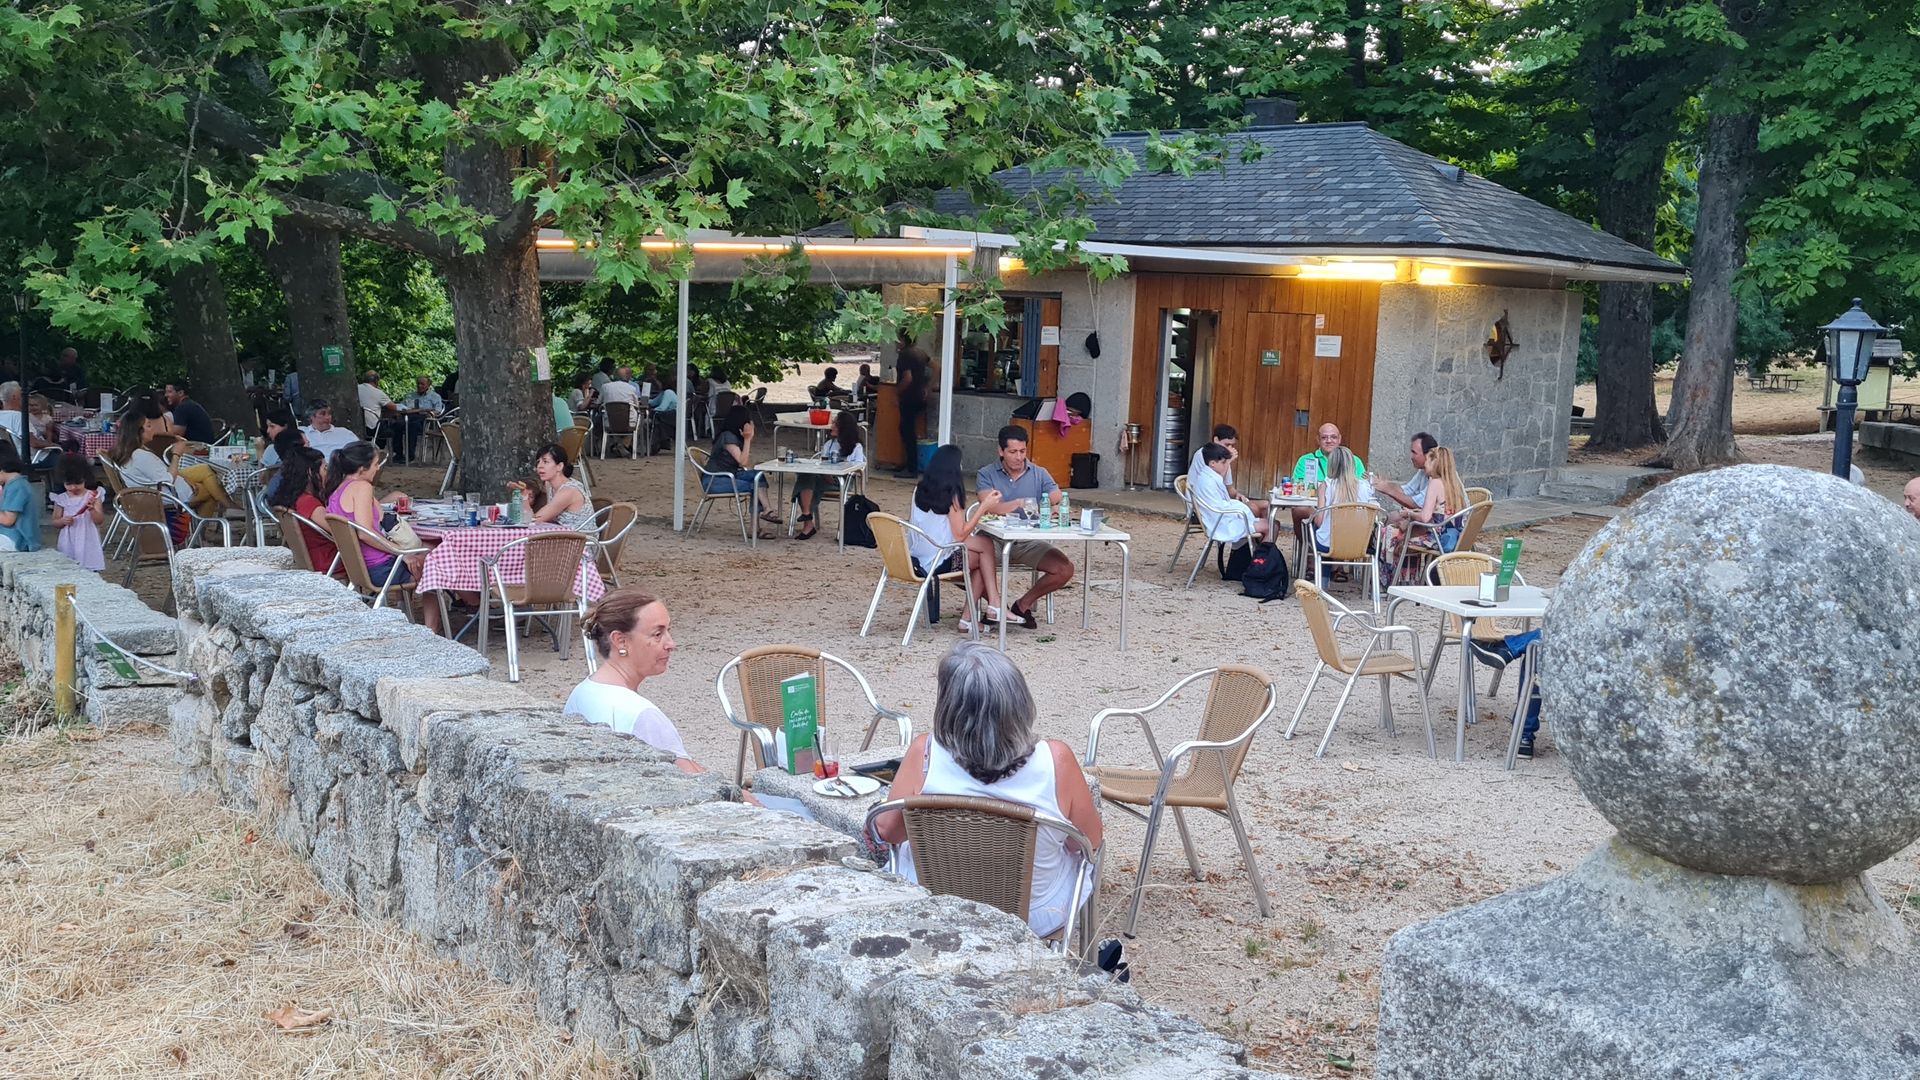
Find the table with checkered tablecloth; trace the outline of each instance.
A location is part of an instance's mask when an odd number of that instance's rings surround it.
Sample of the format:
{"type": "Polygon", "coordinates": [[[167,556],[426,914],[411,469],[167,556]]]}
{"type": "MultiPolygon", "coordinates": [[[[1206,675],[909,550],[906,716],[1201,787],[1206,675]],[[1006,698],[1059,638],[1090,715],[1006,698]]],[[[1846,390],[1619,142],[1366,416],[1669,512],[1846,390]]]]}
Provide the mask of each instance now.
{"type": "MultiPolygon", "coordinates": [[[[443,590],[478,593],[484,588],[480,560],[496,557],[507,544],[541,532],[562,531],[557,525],[539,524],[522,527],[481,527],[436,528],[416,524],[413,528],[423,541],[438,544],[426,557],[417,588],[421,592],[443,590]]],[[[606,590],[590,546],[582,560],[577,586],[589,604],[597,602],[606,590]]],[[[502,555],[499,567],[502,579],[508,584],[523,584],[525,580],[524,549],[517,548],[502,555]]]]}
{"type": "Polygon", "coordinates": [[[64,446],[77,449],[89,459],[108,453],[114,446],[117,436],[111,433],[87,430],[81,422],[68,423],[56,423],[56,440],[64,446]]]}
{"type": "Polygon", "coordinates": [[[51,414],[56,422],[63,422],[83,420],[94,415],[95,411],[76,404],[61,402],[55,402],[50,405],[51,414]]]}

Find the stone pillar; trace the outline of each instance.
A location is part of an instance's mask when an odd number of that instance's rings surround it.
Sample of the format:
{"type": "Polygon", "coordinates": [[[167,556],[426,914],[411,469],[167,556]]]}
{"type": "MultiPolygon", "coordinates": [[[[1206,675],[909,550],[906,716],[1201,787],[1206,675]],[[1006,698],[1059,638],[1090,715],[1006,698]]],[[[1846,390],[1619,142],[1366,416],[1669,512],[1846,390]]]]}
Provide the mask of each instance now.
{"type": "MultiPolygon", "coordinates": [[[[1910,937],[1865,872],[1920,838],[1920,619],[1920,526],[1889,501],[1825,475],[1775,466],[1744,466],[1683,478],[1649,495],[1596,535],[1562,580],[1545,622],[1542,663],[1544,713],[1579,785],[1619,834],[1570,874],[1401,931],[1389,942],[1383,968],[1378,1074],[1383,1080],[1920,1077],[1920,969],[1910,937]]],[[[1525,803],[1510,808],[1516,829],[1529,827],[1525,803]]]]}

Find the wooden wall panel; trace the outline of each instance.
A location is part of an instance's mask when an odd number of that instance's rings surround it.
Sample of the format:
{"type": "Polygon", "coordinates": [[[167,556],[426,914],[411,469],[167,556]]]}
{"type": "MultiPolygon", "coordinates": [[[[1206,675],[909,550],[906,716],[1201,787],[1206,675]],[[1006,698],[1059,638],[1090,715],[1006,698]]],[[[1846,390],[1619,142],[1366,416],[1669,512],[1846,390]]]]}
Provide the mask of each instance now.
{"type": "Polygon", "coordinates": [[[1215,354],[1213,422],[1232,424],[1240,431],[1242,464],[1237,470],[1244,491],[1265,482],[1314,447],[1318,427],[1329,420],[1339,425],[1348,446],[1365,447],[1369,438],[1379,297],[1376,283],[1302,281],[1295,278],[1144,273],[1136,276],[1133,367],[1129,421],[1140,423],[1149,441],[1158,426],[1154,415],[1163,310],[1179,307],[1220,312],[1220,332],[1215,354]],[[1341,337],[1338,358],[1315,358],[1315,338],[1320,335],[1341,337]],[[1282,359],[1277,369],[1261,366],[1263,351],[1278,348],[1282,359]],[[1307,426],[1295,426],[1296,409],[1310,414],[1307,426]]]}
{"type": "MultiPolygon", "coordinates": [[[[1037,351],[1037,397],[1050,398],[1058,395],[1058,378],[1060,355],[1060,346],[1041,343],[1037,351]]],[[[1048,296],[1041,299],[1041,315],[1038,326],[1060,329],[1062,321],[1062,300],[1057,296],[1048,296]]],[[[1037,327],[1034,332],[1039,333],[1037,327]]]]}

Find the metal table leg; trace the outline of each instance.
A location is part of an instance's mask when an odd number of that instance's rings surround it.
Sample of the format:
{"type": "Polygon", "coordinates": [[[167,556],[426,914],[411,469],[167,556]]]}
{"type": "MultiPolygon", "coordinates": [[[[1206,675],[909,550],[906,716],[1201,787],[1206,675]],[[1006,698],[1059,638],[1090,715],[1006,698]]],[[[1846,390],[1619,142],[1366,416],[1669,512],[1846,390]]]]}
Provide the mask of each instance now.
{"type": "Polygon", "coordinates": [[[1000,592],[1002,599],[1002,618],[998,621],[1000,651],[1005,652],[1007,623],[1012,614],[1012,604],[1008,596],[1011,541],[1000,540],[996,539],[1000,554],[1000,592]]]}
{"type": "Polygon", "coordinates": [[[1120,632],[1120,649],[1124,652],[1127,646],[1127,614],[1130,580],[1130,544],[1125,541],[1115,541],[1121,550],[1123,562],[1121,585],[1120,632]]]}
{"type": "Polygon", "coordinates": [[[1083,544],[1083,557],[1081,567],[1080,589],[1083,601],[1082,608],[1082,630],[1089,629],[1089,603],[1091,584],[1091,547],[1092,539],[1088,538],[1083,544]]]}
{"type": "MultiPolygon", "coordinates": [[[[837,533],[838,549],[844,553],[845,543],[845,516],[849,494],[848,474],[843,473],[836,477],[839,491],[841,511],[838,516],[837,533]]],[[[816,497],[815,509],[816,519],[820,512],[819,501],[816,497]]]]}
{"type": "Polygon", "coordinates": [[[1459,672],[1460,684],[1456,730],[1456,762],[1464,762],[1464,743],[1467,726],[1475,708],[1472,660],[1467,644],[1471,637],[1475,618],[1461,617],[1461,637],[1459,651],[1459,672]]]}

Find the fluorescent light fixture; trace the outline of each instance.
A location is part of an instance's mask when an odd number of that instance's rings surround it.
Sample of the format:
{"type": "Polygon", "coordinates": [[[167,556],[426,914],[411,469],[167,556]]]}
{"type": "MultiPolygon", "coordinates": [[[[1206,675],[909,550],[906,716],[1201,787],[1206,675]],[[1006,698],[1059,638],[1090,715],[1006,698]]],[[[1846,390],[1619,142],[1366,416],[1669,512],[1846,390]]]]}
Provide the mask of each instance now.
{"type": "Polygon", "coordinates": [[[1024,261],[1020,258],[1008,256],[1000,256],[997,261],[998,272],[1003,275],[1018,272],[1024,272],[1025,268],[1024,261]]]}
{"type": "Polygon", "coordinates": [[[1453,268],[1448,266],[1421,265],[1417,273],[1416,278],[1417,284],[1431,286],[1442,286],[1454,284],[1453,268]]]}
{"type": "Polygon", "coordinates": [[[1298,277],[1309,280],[1376,281],[1392,281],[1398,277],[1398,266],[1392,262],[1357,262],[1337,261],[1323,264],[1312,264],[1300,266],[1298,277]]]}
{"type": "MultiPolygon", "coordinates": [[[[958,256],[972,254],[969,247],[896,244],[820,243],[803,241],[800,245],[809,256],[825,255],[935,257],[958,256]]],[[[730,254],[779,254],[792,250],[793,244],[775,241],[696,241],[690,245],[695,253],[730,254]]],[[[544,251],[571,251],[576,249],[575,242],[563,237],[541,237],[536,240],[537,249],[544,251]]],[[[688,246],[664,240],[646,240],[639,245],[643,250],[653,252],[669,252],[688,246]]],[[[591,243],[582,246],[598,246],[591,243]]]]}

